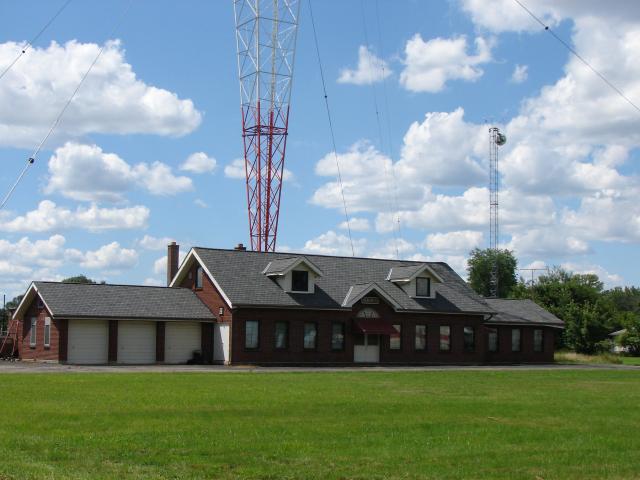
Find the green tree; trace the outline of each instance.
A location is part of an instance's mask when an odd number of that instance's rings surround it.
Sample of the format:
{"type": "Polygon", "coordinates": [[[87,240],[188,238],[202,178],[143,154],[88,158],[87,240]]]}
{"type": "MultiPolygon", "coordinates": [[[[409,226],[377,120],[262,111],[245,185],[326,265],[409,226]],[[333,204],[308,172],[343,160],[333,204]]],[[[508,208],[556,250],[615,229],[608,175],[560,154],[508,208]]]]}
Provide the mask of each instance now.
{"type": "Polygon", "coordinates": [[[90,284],[95,284],[96,282],[82,274],[76,276],[70,277],[62,280],[63,283],[90,284]]]}
{"type": "Polygon", "coordinates": [[[5,308],[0,308],[0,330],[5,330],[8,328],[8,324],[10,319],[10,310],[16,308],[19,304],[24,296],[22,294],[18,296],[7,302],[5,308]]]}
{"type": "Polygon", "coordinates": [[[528,285],[526,291],[519,288],[515,290],[519,298],[529,297],[565,322],[565,326],[560,345],[571,348],[581,353],[594,353],[605,348],[609,333],[614,330],[615,308],[613,302],[603,296],[603,284],[596,274],[576,274],[555,266],[547,275],[540,276],[534,285],[528,285]]]}
{"type": "Polygon", "coordinates": [[[491,292],[491,286],[490,282],[492,269],[497,258],[498,274],[498,287],[497,296],[500,298],[506,298],[510,296],[512,291],[518,282],[516,274],[517,266],[517,261],[512,252],[508,250],[504,250],[480,249],[476,248],[470,252],[470,257],[467,262],[467,266],[469,282],[472,288],[479,294],[486,297],[490,296],[491,292]]]}
{"type": "Polygon", "coordinates": [[[630,312],[627,312],[628,314],[625,327],[626,332],[621,335],[618,340],[620,345],[627,348],[629,354],[636,356],[640,355],[640,316],[630,312]]]}

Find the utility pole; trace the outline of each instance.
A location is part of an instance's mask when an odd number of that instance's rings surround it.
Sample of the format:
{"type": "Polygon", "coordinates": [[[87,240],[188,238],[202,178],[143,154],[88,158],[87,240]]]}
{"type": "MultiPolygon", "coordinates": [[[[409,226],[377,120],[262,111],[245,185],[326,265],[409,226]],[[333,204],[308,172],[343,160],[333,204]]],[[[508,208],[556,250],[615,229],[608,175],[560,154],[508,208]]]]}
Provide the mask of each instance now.
{"type": "Polygon", "coordinates": [[[533,301],[534,297],[534,288],[533,290],[534,282],[534,273],[537,271],[544,271],[549,272],[549,268],[547,267],[543,267],[545,268],[521,268],[517,270],[524,271],[530,271],[531,273],[531,298],[533,301]]]}
{"type": "Polygon", "coordinates": [[[499,180],[498,157],[498,148],[506,143],[506,137],[496,126],[489,128],[489,164],[490,168],[489,175],[489,188],[490,196],[489,200],[490,212],[490,249],[494,255],[493,263],[490,275],[490,298],[498,298],[499,276],[498,256],[499,254],[499,180]]]}

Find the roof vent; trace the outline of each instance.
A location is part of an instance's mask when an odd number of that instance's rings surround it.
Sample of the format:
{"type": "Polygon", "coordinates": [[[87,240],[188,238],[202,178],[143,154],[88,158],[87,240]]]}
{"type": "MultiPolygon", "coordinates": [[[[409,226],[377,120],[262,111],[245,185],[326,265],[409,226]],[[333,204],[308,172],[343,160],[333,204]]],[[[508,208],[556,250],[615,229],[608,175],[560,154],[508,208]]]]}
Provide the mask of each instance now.
{"type": "Polygon", "coordinates": [[[233,249],[236,251],[245,251],[248,249],[241,243],[240,243],[233,249]]]}

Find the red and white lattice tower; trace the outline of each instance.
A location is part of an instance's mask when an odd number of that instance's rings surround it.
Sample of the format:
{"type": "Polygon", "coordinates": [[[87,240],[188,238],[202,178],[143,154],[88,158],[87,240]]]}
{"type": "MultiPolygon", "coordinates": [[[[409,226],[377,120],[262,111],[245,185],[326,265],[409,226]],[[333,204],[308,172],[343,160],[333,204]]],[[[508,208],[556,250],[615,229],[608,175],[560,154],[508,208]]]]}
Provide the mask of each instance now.
{"type": "Polygon", "coordinates": [[[299,0],[234,0],[239,77],[248,211],[251,246],[254,251],[275,251],[289,118],[290,102],[300,4],[299,0]]]}

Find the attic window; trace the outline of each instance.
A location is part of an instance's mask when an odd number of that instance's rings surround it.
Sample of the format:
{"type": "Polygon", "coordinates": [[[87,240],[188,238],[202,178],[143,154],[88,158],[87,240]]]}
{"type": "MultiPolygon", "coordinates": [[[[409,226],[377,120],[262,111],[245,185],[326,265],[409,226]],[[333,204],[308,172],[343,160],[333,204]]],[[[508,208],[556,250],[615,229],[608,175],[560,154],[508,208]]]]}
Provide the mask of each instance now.
{"type": "Polygon", "coordinates": [[[416,297],[431,297],[431,279],[424,277],[416,277],[416,297]]]}
{"type": "Polygon", "coordinates": [[[202,267],[198,267],[196,271],[196,275],[195,288],[198,289],[202,289],[203,285],[203,271],[202,267]]]}
{"type": "Polygon", "coordinates": [[[296,270],[292,270],[292,291],[303,292],[309,292],[309,287],[308,282],[309,278],[308,271],[296,270]]]}

